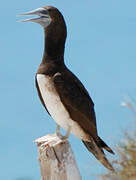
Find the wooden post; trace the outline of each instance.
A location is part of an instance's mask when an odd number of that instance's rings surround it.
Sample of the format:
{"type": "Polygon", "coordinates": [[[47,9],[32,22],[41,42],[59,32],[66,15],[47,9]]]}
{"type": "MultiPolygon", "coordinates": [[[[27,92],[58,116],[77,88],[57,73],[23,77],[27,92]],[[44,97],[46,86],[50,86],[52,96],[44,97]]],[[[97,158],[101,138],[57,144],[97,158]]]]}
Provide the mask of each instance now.
{"type": "Polygon", "coordinates": [[[55,134],[52,135],[48,135],[37,139],[35,141],[37,144],[39,157],[38,158],[40,166],[41,172],[42,180],[81,180],[81,177],[78,169],[76,163],[74,156],[69,143],[67,140],[65,141],[60,140],[55,134]]]}

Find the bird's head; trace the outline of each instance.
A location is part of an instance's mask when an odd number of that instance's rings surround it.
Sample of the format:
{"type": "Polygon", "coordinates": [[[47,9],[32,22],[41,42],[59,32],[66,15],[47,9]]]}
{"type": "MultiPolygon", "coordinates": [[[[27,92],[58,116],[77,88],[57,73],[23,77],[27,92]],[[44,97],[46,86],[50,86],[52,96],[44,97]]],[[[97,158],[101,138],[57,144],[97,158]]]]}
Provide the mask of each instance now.
{"type": "Polygon", "coordinates": [[[63,19],[63,18],[60,12],[57,8],[50,6],[47,6],[43,7],[33,10],[32,11],[21,14],[18,15],[21,16],[28,16],[35,15],[39,17],[37,17],[23,20],[18,21],[21,22],[34,22],[39,24],[44,28],[46,28],[53,20],[53,22],[57,21],[61,19],[63,19]]]}
{"type": "Polygon", "coordinates": [[[66,25],[63,16],[57,8],[50,6],[45,6],[26,13],[20,14],[22,16],[32,16],[34,15],[38,17],[22,20],[18,22],[34,22],[39,24],[44,28],[45,36],[45,51],[43,60],[47,55],[51,58],[63,56],[64,52],[65,43],[67,32],[66,25]]]}

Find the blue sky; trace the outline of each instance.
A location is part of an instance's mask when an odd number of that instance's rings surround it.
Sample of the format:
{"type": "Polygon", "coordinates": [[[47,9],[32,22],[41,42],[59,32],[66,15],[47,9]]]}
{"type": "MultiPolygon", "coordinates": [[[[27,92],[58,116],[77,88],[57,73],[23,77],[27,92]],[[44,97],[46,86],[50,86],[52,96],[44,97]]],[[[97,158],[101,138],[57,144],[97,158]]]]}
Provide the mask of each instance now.
{"type": "MultiPolygon", "coordinates": [[[[1,144],[0,153],[1,157],[0,164],[0,179],[11,180],[19,180],[20,177],[29,177],[35,180],[40,179],[40,172],[37,160],[37,150],[35,145],[32,141],[37,138],[49,133],[54,133],[55,129],[55,122],[47,114],[39,101],[35,87],[34,80],[35,74],[42,58],[43,48],[43,29],[38,24],[30,23],[17,23],[17,14],[31,10],[42,6],[51,5],[56,6],[63,14],[67,24],[68,32],[65,53],[65,60],[66,64],[79,78],[88,90],[95,104],[95,109],[97,118],[98,130],[99,134],[107,144],[113,147],[121,140],[123,131],[132,121],[132,115],[127,109],[120,107],[121,100],[124,100],[124,94],[130,94],[135,97],[136,83],[136,53],[135,48],[136,44],[136,1],[122,0],[88,0],[84,1],[80,0],[72,0],[66,1],[62,0],[30,1],[1,1],[0,12],[0,30],[1,34],[0,41],[0,47],[1,51],[0,56],[0,78],[1,82],[0,91],[0,103],[1,113],[0,130],[1,144]]],[[[92,175],[105,172],[105,168],[86,150],[80,140],[71,135],[69,139],[73,150],[81,173],[84,180],[90,180],[92,175]]],[[[111,155],[107,157],[111,160],[111,155]]],[[[97,180],[96,176],[92,179],[97,180]]]]}

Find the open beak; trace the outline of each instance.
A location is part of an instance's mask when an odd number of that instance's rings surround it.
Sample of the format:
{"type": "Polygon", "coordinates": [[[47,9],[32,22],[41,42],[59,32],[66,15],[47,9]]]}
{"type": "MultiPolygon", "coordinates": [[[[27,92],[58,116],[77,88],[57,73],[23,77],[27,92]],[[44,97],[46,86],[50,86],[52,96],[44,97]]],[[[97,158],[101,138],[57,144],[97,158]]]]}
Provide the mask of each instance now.
{"type": "Polygon", "coordinates": [[[23,20],[19,20],[18,22],[35,22],[41,24],[42,26],[44,22],[45,23],[51,21],[51,19],[48,13],[48,10],[44,8],[40,8],[36,9],[32,11],[20,14],[17,16],[26,16],[31,15],[35,15],[39,16],[35,18],[31,18],[23,20]]]}

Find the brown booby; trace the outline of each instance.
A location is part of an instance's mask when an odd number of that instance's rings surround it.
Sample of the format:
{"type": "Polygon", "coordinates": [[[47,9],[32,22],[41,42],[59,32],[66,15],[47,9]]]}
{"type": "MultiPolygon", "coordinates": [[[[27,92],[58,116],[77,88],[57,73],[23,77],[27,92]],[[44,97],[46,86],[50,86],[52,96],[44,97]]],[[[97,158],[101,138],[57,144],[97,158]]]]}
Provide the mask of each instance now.
{"type": "Polygon", "coordinates": [[[94,109],[94,104],[89,94],[83,85],[77,77],[68,69],[64,63],[64,56],[65,42],[67,34],[66,24],[63,17],[61,13],[57,8],[50,6],[46,6],[20,15],[37,15],[38,17],[30,19],[22,20],[22,22],[34,22],[40,24],[44,28],[45,38],[45,44],[43,57],[35,78],[36,82],[36,87],[41,101],[43,105],[51,117],[55,120],[57,124],[57,128],[56,133],[60,138],[64,140],[68,138],[70,133],[72,133],[78,138],[82,140],[84,144],[87,148],[104,166],[110,170],[114,170],[112,166],[107,159],[104,153],[104,149],[113,154],[115,153],[112,150],[98,135],[96,124],[96,119],[94,109]],[[67,132],[65,137],[60,134],[60,127],[64,128],[67,132]]]}

